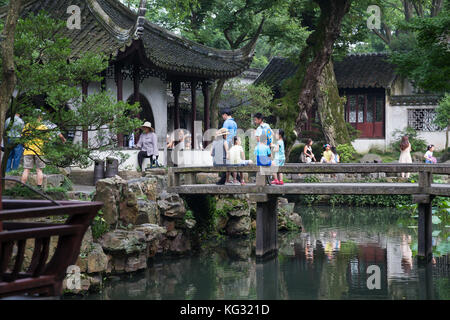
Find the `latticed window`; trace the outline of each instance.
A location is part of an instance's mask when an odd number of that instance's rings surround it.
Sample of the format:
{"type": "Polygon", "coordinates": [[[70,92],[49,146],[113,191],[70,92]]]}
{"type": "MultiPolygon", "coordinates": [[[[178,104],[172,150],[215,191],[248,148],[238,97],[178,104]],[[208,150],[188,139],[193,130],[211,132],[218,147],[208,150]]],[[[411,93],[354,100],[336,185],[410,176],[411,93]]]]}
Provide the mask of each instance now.
{"type": "Polygon", "coordinates": [[[408,126],[418,131],[440,131],[441,129],[434,122],[436,117],[436,113],[434,109],[408,109],[408,126]]]}

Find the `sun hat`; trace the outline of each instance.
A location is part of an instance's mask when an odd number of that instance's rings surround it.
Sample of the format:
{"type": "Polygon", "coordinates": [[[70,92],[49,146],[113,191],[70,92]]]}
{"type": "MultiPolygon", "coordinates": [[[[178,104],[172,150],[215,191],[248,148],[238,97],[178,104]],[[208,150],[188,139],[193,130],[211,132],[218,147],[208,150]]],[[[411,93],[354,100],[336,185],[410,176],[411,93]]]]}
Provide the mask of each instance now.
{"type": "Polygon", "coordinates": [[[227,128],[223,128],[219,129],[216,133],[216,137],[221,136],[228,134],[229,134],[229,132],[227,128]]]}
{"type": "Polygon", "coordinates": [[[144,127],[152,128],[152,126],[150,122],[147,121],[141,126],[144,127]]]}

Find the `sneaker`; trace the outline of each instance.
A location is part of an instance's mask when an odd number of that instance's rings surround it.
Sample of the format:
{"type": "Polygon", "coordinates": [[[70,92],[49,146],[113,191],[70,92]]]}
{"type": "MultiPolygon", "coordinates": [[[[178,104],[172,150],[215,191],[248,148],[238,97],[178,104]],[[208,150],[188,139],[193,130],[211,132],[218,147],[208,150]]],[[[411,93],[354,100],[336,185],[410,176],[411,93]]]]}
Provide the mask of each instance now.
{"type": "Polygon", "coordinates": [[[278,180],[278,183],[276,184],[280,185],[284,185],[284,184],[283,180],[278,180]]]}
{"type": "Polygon", "coordinates": [[[237,180],[235,180],[234,179],[233,184],[238,185],[242,184],[237,180]]]}
{"type": "Polygon", "coordinates": [[[271,181],[271,184],[275,184],[275,185],[279,184],[279,180],[275,179],[271,181]]]}
{"type": "Polygon", "coordinates": [[[231,182],[226,182],[225,185],[234,185],[234,183],[230,181],[231,182]]]}

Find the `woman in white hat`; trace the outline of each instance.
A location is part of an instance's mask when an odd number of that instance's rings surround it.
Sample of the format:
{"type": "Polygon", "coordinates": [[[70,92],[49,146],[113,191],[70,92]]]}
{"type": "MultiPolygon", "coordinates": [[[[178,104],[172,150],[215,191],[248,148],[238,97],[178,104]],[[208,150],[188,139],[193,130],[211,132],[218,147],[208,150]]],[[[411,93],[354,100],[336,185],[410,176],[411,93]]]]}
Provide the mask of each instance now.
{"type": "Polygon", "coordinates": [[[138,143],[136,144],[136,148],[139,148],[141,150],[138,154],[138,163],[141,170],[142,170],[142,165],[144,158],[150,158],[150,165],[151,169],[154,165],[159,166],[157,160],[159,155],[158,151],[157,138],[156,134],[155,134],[150,122],[146,121],[142,126],[143,134],[140,135],[138,143]]]}

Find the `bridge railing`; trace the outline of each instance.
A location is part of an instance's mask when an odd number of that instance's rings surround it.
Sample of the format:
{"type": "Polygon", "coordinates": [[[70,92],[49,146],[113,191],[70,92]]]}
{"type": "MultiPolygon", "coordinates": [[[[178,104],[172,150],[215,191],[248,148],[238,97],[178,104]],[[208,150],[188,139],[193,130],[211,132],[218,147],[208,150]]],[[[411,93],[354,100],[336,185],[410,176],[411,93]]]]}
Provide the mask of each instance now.
{"type": "Polygon", "coordinates": [[[277,167],[278,166],[265,167],[253,165],[245,166],[235,166],[231,165],[207,167],[173,167],[169,168],[169,186],[180,186],[180,175],[185,175],[185,184],[196,184],[195,174],[200,173],[240,172],[253,173],[257,175],[256,185],[265,184],[265,179],[258,179],[258,176],[270,175],[274,173],[295,174],[303,173],[306,174],[322,174],[345,173],[351,174],[372,173],[419,173],[419,186],[427,186],[432,184],[432,174],[439,174],[450,175],[450,164],[385,164],[381,163],[351,164],[288,164],[277,167]]]}

